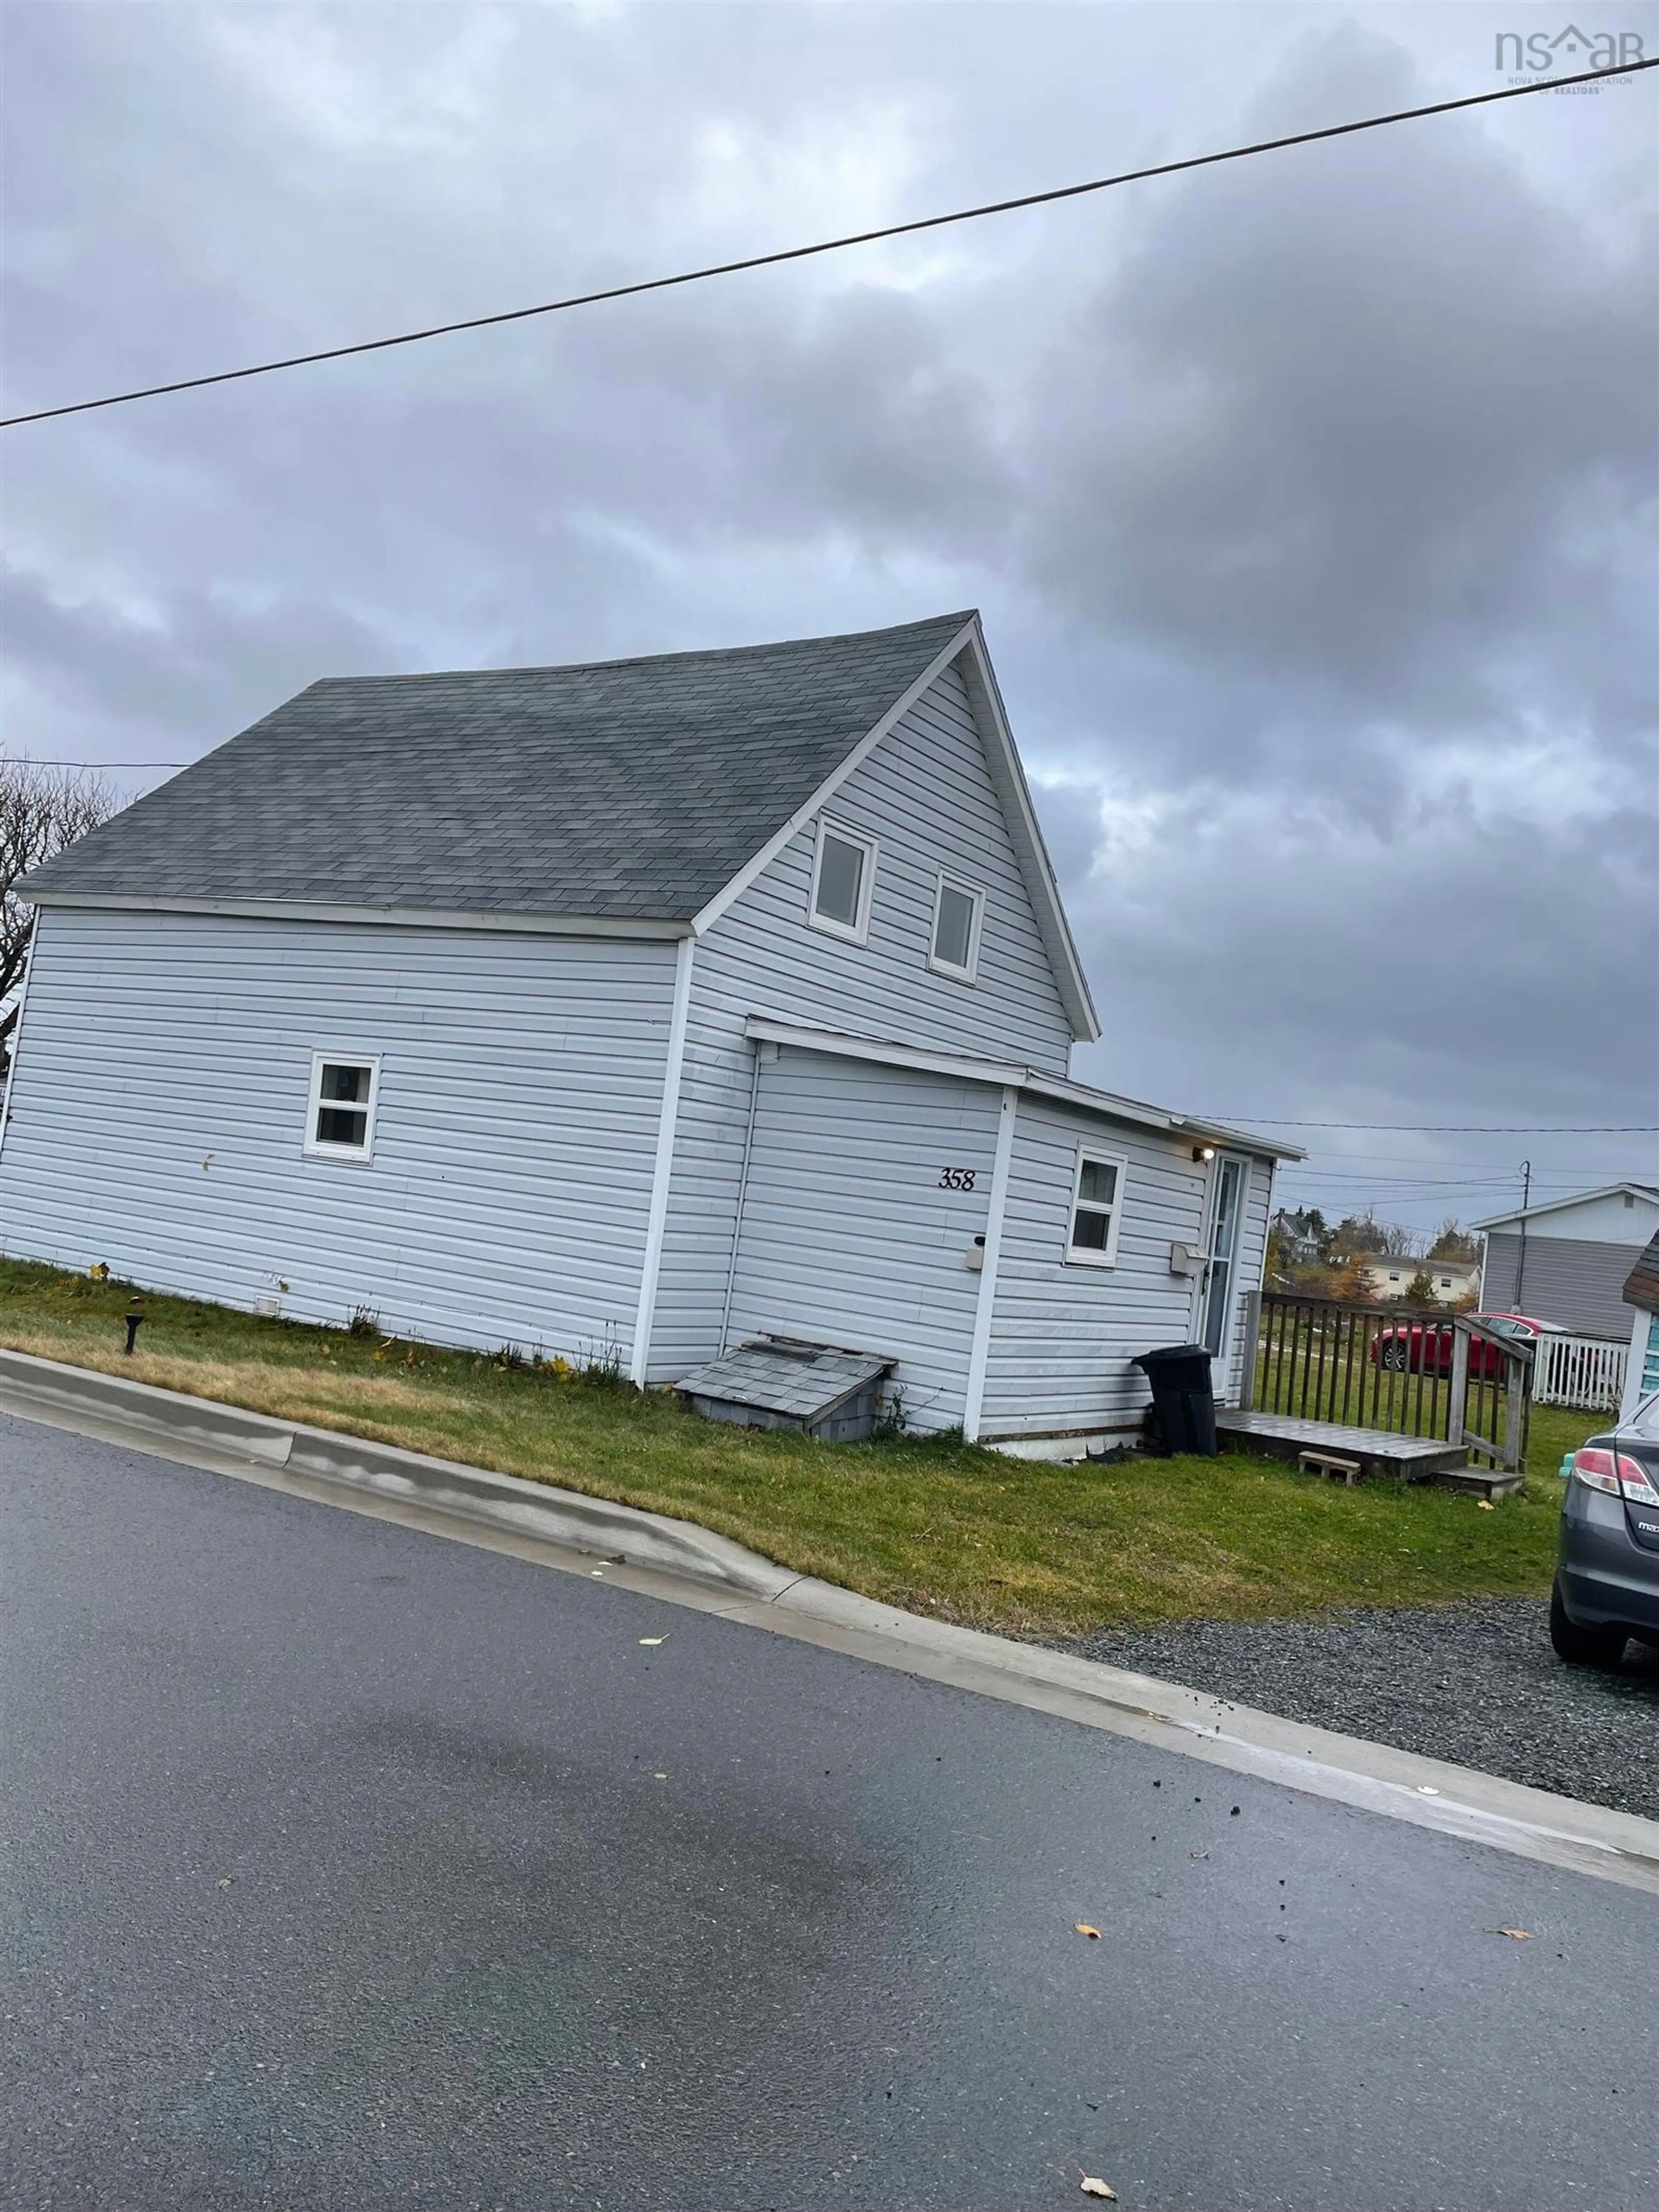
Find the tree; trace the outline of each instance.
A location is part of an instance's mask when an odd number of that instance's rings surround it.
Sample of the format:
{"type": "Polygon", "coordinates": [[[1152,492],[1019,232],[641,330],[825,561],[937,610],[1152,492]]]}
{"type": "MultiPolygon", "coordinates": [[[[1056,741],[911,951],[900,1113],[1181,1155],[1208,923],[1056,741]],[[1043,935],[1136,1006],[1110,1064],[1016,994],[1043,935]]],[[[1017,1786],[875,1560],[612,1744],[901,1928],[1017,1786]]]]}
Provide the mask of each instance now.
{"type": "Polygon", "coordinates": [[[119,801],[102,778],[65,769],[42,767],[0,757],[0,1075],[9,1063],[11,1036],[19,1017],[18,997],[34,923],[33,911],[15,892],[16,881],[116,812],[119,801]]]}
{"type": "Polygon", "coordinates": [[[1469,1231],[1462,1228],[1455,1217],[1449,1217],[1442,1224],[1429,1249],[1428,1258],[1473,1261],[1478,1255],[1476,1239],[1469,1231]]]}
{"type": "Polygon", "coordinates": [[[1359,1253],[1381,1253],[1383,1249],[1383,1232],[1380,1224],[1369,1214],[1363,1217],[1346,1216],[1331,1234],[1331,1249],[1341,1261],[1359,1253]]]}
{"type": "Polygon", "coordinates": [[[1328,1276],[1325,1296],[1346,1304],[1370,1304],[1376,1303],[1369,1273],[1363,1255],[1353,1255],[1344,1259],[1328,1276]]]}
{"type": "Polygon", "coordinates": [[[1401,1293],[1401,1302],[1408,1305],[1420,1307],[1436,1304],[1434,1281],[1427,1268],[1419,1267],[1401,1293]]]}

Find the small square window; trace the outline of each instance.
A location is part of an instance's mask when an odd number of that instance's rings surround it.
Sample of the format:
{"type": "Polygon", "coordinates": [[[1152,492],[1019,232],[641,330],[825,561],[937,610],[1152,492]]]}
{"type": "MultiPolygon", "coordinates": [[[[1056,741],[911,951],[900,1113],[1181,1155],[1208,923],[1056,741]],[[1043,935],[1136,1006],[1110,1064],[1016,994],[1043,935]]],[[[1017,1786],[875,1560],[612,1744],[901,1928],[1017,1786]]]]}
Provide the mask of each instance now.
{"type": "Polygon", "coordinates": [[[821,821],[815,860],[809,918],[813,927],[861,943],[866,939],[877,847],[872,842],[821,821]]]}
{"type": "Polygon", "coordinates": [[[319,1054],[313,1055],[304,1150],[308,1156],[366,1161],[372,1157],[373,1129],[378,1089],[378,1059],[355,1059],[319,1054]]]}
{"type": "Polygon", "coordinates": [[[1126,1164],[1120,1159],[1084,1153],[1079,1155],[1071,1213],[1066,1255],[1070,1261],[1086,1265],[1108,1266],[1115,1264],[1126,1164]]]}
{"type": "Polygon", "coordinates": [[[970,982],[975,977],[983,901],[981,890],[941,874],[939,878],[929,966],[970,982]]]}

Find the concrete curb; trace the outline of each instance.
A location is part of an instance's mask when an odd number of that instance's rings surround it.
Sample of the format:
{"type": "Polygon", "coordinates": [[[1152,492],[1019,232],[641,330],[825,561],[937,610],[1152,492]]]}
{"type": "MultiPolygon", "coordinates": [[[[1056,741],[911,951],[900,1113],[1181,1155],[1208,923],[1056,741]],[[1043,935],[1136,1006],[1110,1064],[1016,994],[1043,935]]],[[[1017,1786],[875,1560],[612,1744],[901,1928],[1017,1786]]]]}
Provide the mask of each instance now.
{"type": "Polygon", "coordinates": [[[281,1420],[95,1371],[0,1349],[0,1409],[331,1504],[338,1504],[563,1571],[599,1577],[646,1595],[956,1687],[1092,1726],[1271,1782],[1659,1896],[1659,1823],[1242,1706],[1174,1683],[916,1615],[787,1570],[694,1524],[335,1431],[281,1420]]]}
{"type": "Polygon", "coordinates": [[[270,1468],[401,1505],[413,1504],[495,1529],[609,1560],[709,1582],[731,1594],[770,1599],[799,1578],[741,1546],[694,1524],[556,1487],[423,1455],[348,1433],[283,1420],[88,1369],[0,1349],[0,1407],[76,1424],[78,1416],[152,1440],[165,1456],[170,1446],[246,1458],[270,1468]]]}

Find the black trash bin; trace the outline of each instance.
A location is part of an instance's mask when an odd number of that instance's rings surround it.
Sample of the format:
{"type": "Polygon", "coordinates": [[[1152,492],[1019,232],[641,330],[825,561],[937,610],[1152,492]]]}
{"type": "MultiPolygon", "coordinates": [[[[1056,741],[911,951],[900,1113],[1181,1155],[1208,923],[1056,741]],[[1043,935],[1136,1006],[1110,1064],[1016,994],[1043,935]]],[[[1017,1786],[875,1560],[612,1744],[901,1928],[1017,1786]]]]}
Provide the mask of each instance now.
{"type": "Polygon", "coordinates": [[[1164,1455],[1184,1454],[1212,1457],[1218,1454],[1211,1352],[1202,1345],[1188,1344],[1156,1349],[1136,1358],[1133,1363],[1147,1375],[1164,1455]]]}

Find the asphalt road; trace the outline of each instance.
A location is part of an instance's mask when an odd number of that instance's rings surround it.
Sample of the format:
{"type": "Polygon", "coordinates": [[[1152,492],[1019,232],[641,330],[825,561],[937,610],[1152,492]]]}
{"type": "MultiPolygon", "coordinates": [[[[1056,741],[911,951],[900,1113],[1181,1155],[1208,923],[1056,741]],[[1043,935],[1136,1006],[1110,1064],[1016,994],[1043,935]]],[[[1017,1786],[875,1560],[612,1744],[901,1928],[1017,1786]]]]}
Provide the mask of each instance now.
{"type": "Polygon", "coordinates": [[[1659,1911],[1650,1899],[573,1577],[0,1417],[3,2020],[0,2024],[0,2203],[106,2212],[604,2207],[672,2212],[824,2206],[996,2212],[1083,2203],[1081,2174],[1103,2176],[1127,2212],[1647,2210],[1659,2197],[1659,2017],[1653,2002],[1659,1911]]]}

